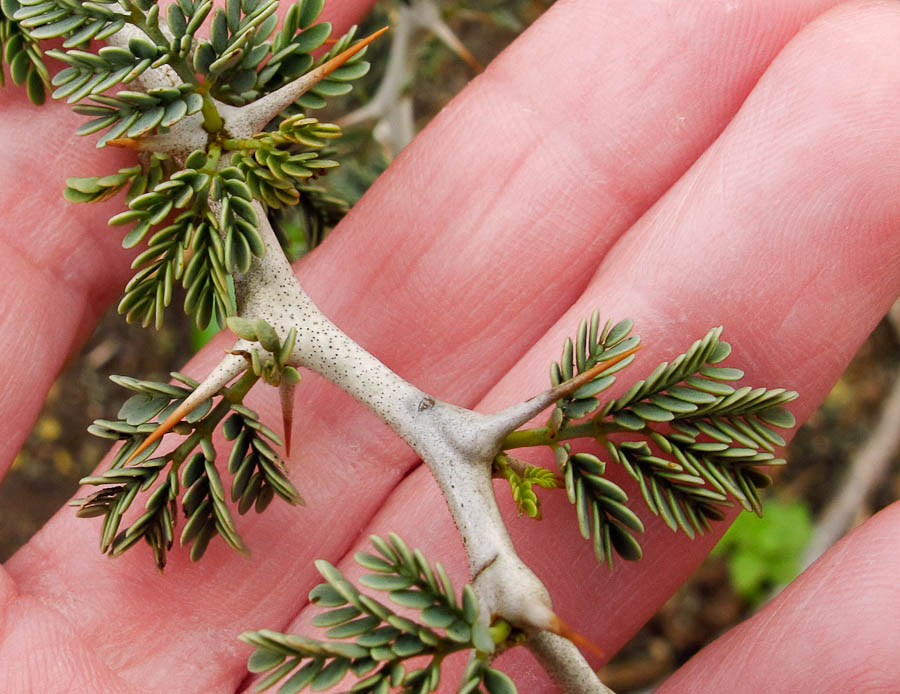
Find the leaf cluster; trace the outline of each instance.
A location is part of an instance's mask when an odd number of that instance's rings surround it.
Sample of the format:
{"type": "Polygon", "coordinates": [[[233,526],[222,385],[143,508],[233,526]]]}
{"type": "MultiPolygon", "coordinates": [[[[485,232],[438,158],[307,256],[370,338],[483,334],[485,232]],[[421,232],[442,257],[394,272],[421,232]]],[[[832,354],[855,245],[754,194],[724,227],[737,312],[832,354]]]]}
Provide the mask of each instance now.
{"type": "Polygon", "coordinates": [[[299,383],[301,377],[298,371],[287,363],[293,352],[296,340],[296,328],[292,327],[283,342],[279,338],[274,328],[263,319],[249,320],[236,316],[228,318],[226,322],[229,329],[244,340],[259,342],[261,347],[270,354],[271,358],[261,355],[257,349],[242,353],[250,360],[253,373],[271,385],[278,386],[283,380],[292,385],[299,383]]]}
{"type": "Polygon", "coordinates": [[[612,569],[614,553],[626,560],[635,561],[642,557],[641,546],[633,534],[645,530],[643,524],[637,515],[626,505],[629,496],[622,488],[604,476],[606,464],[595,455],[584,452],[572,453],[569,443],[554,447],[557,464],[564,475],[566,492],[570,503],[574,504],[580,532],[587,539],[592,540],[595,557],[599,563],[606,563],[612,569]]]}
{"type": "MultiPolygon", "coordinates": [[[[53,98],[66,98],[76,112],[93,118],[77,130],[80,135],[106,130],[97,146],[122,137],[136,138],[158,130],[164,131],[185,117],[200,111],[209,95],[236,106],[252,101],[306,73],[349,45],[355,34],[355,27],[318,60],[311,55],[331,34],[330,23],[313,24],[323,8],[323,0],[299,0],[289,8],[284,21],[276,33],[278,0],[227,0],[224,8],[213,9],[212,0],[179,0],[169,6],[161,18],[159,5],[152,0],[99,0],[84,3],[67,0],[3,0],[4,15],[0,21],[0,40],[14,82],[27,85],[32,100],[40,104],[51,81],[37,41],[57,37],[63,38],[62,47],[47,52],[67,66],[52,78],[53,98]],[[147,70],[169,65],[184,83],[178,87],[108,93],[110,89],[133,82],[147,70]],[[89,41],[102,41],[123,28],[127,22],[141,31],[122,46],[89,47],[89,41]],[[210,15],[210,39],[199,40],[194,34],[210,15]]],[[[326,97],[350,92],[352,82],[368,72],[368,63],[362,60],[363,49],[298,101],[305,108],[324,107],[326,97]]]]}
{"type": "MultiPolygon", "coordinates": [[[[771,427],[793,427],[795,418],[781,406],[795,398],[797,393],[780,389],[733,387],[727,382],[743,378],[743,371],[718,365],[732,352],[729,344],[720,340],[722,328],[715,328],[670,363],[665,362],[623,394],[600,407],[588,401],[611,383],[605,372],[575,392],[569,401],[561,403],[554,423],[561,434],[569,419],[590,413],[597,440],[604,445],[612,461],[622,465],[638,485],[647,507],[673,530],[680,529],[691,537],[709,530],[709,521],[723,519],[722,509],[736,499],[745,509],[762,512],[758,490],[768,485],[770,479],[755,466],[784,464],[774,453],[774,447],[786,443],[771,427]]],[[[553,444],[560,468],[564,472],[569,499],[575,505],[581,533],[592,540],[598,560],[612,561],[612,550],[626,560],[641,558],[640,546],[633,534],[643,529],[640,519],[626,507],[627,494],[604,477],[605,463],[590,453],[571,453],[571,446],[553,444]]],[[[567,342],[560,365],[553,365],[553,382],[590,367],[592,356],[614,342],[613,352],[634,339],[624,337],[631,326],[625,323],[597,332],[596,312],[588,326],[583,321],[573,348],[567,342]]]]}
{"type": "Polygon", "coordinates": [[[547,489],[553,489],[559,486],[559,480],[553,472],[542,467],[527,464],[506,454],[501,453],[494,460],[494,475],[506,479],[510,485],[512,497],[517,507],[519,514],[539,520],[541,519],[540,500],[534,491],[535,486],[547,489]]]}
{"type": "Polygon", "coordinates": [[[94,103],[73,105],[73,110],[82,115],[91,116],[92,120],[85,123],[75,131],[80,135],[87,135],[109,128],[97,142],[97,147],[104,147],[109,141],[123,137],[136,138],[149,133],[159,126],[170,127],[186,116],[199,112],[203,105],[203,98],[193,90],[192,85],[183,84],[177,87],[163,87],[140,91],[120,90],[113,96],[95,94],[91,98],[94,103]]]}
{"type": "MultiPolygon", "coordinates": [[[[69,65],[54,76],[52,83],[57,87],[52,97],[56,99],[66,98],[69,104],[75,103],[88,96],[99,94],[118,84],[129,84],[149,68],[159,67],[168,61],[169,56],[153,43],[140,37],[132,37],[127,48],[116,46],[102,46],[96,53],[77,49],[62,51],[53,48],[46,54],[69,65]]],[[[164,124],[171,124],[176,121],[171,114],[164,124]]]]}
{"type": "MultiPolygon", "coordinates": [[[[333,28],[329,22],[314,23],[324,7],[324,0],[298,0],[288,8],[280,29],[276,31],[277,19],[274,13],[279,4],[276,0],[227,0],[225,7],[213,11],[209,40],[198,41],[193,61],[193,70],[205,77],[210,94],[223,102],[238,106],[251,102],[277,89],[313,69],[348,46],[355,36],[355,27],[337,41],[338,51],[333,49],[317,59],[312,56],[330,37],[333,28]]],[[[327,97],[347,93],[353,88],[350,83],[368,73],[369,64],[361,59],[364,49],[297,101],[301,108],[323,108],[327,97]]]]}
{"type": "Polygon", "coordinates": [[[129,209],[112,217],[108,223],[115,226],[135,223],[123,240],[123,247],[130,248],[143,241],[152,231],[145,250],[131,263],[136,273],[126,286],[119,308],[129,322],[140,321],[146,326],[152,323],[161,327],[165,308],[170,305],[176,283],[180,282],[186,290],[184,307],[202,329],[214,318],[221,324],[236,311],[229,278],[236,271],[247,272],[254,257],[262,257],[265,248],[258,226],[258,215],[252,204],[253,197],[237,167],[217,168],[218,150],[210,154],[199,149],[187,157],[184,169],[172,171],[167,158],[152,156],[146,171],[141,166],[124,169],[108,177],[68,178],[65,196],[72,202],[91,202],[108,198],[131,183],[126,200],[129,209]],[[168,225],[162,226],[172,213],[184,209],[168,225]],[[214,214],[211,204],[218,208],[214,214]]]}
{"type": "Polygon", "coordinates": [[[12,15],[21,7],[15,0],[1,0],[0,5],[0,86],[4,85],[5,81],[3,63],[7,64],[12,82],[17,85],[25,85],[29,99],[37,106],[44,103],[50,82],[49,71],[43,59],[43,54],[36,39],[12,19],[12,15]]]}
{"type": "Polygon", "coordinates": [[[139,6],[144,3],[110,0],[96,0],[92,2],[73,2],[69,0],[4,0],[3,5],[4,13],[22,27],[33,40],[41,40],[62,37],[66,39],[62,45],[66,48],[83,44],[91,40],[101,40],[119,31],[125,24],[133,7],[139,11],[139,6]]]}
{"type": "MultiPolygon", "coordinates": [[[[741,370],[720,365],[731,353],[730,345],[720,339],[722,328],[714,328],[673,361],[660,364],[647,378],[637,381],[621,396],[602,403],[598,396],[615,382],[614,374],[632,361],[639,337],[630,335],[632,321],[601,325],[597,311],[580,323],[575,340],[566,339],[560,361],[551,365],[551,381],[555,387],[589,370],[601,368],[589,381],[559,400],[545,428],[518,432],[510,437],[510,447],[549,444],[564,479],[568,500],[574,505],[581,535],[592,541],[596,559],[612,567],[615,554],[626,560],[639,560],[643,554],[635,534],[643,531],[643,522],[628,506],[628,493],[606,477],[606,462],[593,453],[574,451],[569,440],[588,438],[599,442],[611,462],[622,465],[637,484],[648,509],[673,530],[681,530],[691,537],[710,529],[710,521],[724,519],[723,510],[735,500],[745,509],[761,513],[760,490],[771,482],[758,466],[784,464],[774,451],[786,442],[774,429],[794,427],[794,417],[782,406],[798,396],[790,390],[730,386],[744,376],[741,370]],[[602,364],[617,357],[621,360],[602,370],[602,364]]],[[[514,497],[523,495],[511,481],[514,497]]]]}
{"type": "MultiPolygon", "coordinates": [[[[54,98],[67,98],[71,104],[91,96],[96,103],[75,108],[79,112],[97,117],[78,132],[85,134],[111,126],[116,133],[107,138],[117,137],[135,128],[136,123],[167,127],[186,115],[183,108],[196,102],[187,96],[196,86],[196,80],[184,59],[190,48],[190,36],[167,38],[160,25],[159,6],[154,0],[97,0],[90,2],[74,2],[70,0],[4,0],[4,10],[30,41],[62,37],[62,50],[54,49],[46,53],[68,65],[53,78],[54,98]],[[186,84],[179,96],[171,90],[163,90],[147,99],[125,96],[119,100],[102,95],[111,88],[132,81],[148,69],[167,65],[172,66],[186,84]],[[103,46],[95,51],[89,50],[89,42],[104,40],[124,28],[128,23],[143,33],[130,39],[127,47],[103,46]],[[162,108],[163,116],[157,117],[162,108]]],[[[198,28],[204,17],[190,0],[181,0],[180,5],[190,8],[193,13],[190,34],[198,28]]]]}
{"type": "Polygon", "coordinates": [[[100,543],[102,551],[116,557],[143,539],[151,546],[157,566],[162,571],[175,540],[179,507],[185,522],[179,538],[180,545],[191,547],[190,558],[197,561],[217,534],[235,550],[247,553],[225,499],[225,490],[216,465],[216,453],[211,441],[212,433],[231,412],[223,427],[227,439],[234,441],[227,467],[234,476],[230,496],[242,515],[252,507],[262,513],[276,495],[295,505],[304,503],[286,475],[284,465],[270,444],[281,445],[279,437],[259,421],[257,414],[239,403],[256,378],[250,375],[222,393],[217,405],[210,399],[200,404],[175,427],[177,432],[187,437],[181,445],[163,456],[151,457],[159,444],[158,440],[132,460],[131,457],[147,437],[186,400],[198,383],[178,373],[172,373],[180,385],[141,380],[119,376],[111,377],[114,382],[136,393],[120,409],[117,420],[97,420],[88,431],[102,438],[123,441],[107,471],[83,478],[80,483],[101,489],[73,502],[80,517],[104,516],[100,543]],[[148,493],[141,514],[124,529],[120,529],[138,494],[148,493]]]}
{"type": "Polygon", "coordinates": [[[326,582],[314,587],[309,596],[311,602],[327,609],[313,620],[316,626],[327,628],[324,641],[265,630],[244,633],[240,638],[256,648],[247,665],[252,672],[266,674],[254,687],[263,692],[283,680],[277,694],[295,694],[308,687],[315,692],[335,686],[350,672],[359,680],[346,691],[364,694],[385,694],[392,690],[407,694],[425,694],[436,690],[439,683],[441,663],[448,654],[464,650],[475,651],[458,691],[466,693],[514,694],[517,688],[505,674],[488,666],[488,659],[497,647],[488,628],[479,620],[479,605],[472,587],[466,585],[459,600],[443,567],[438,563],[431,566],[419,550],[412,551],[402,539],[392,533],[387,540],[377,536],[369,537],[378,554],[358,553],[355,561],[373,573],[363,575],[359,581],[362,586],[387,593],[393,604],[418,613],[418,619],[405,618],[383,603],[361,592],[328,562],[320,560],[315,565],[326,582]],[[408,669],[404,662],[411,658],[423,659],[420,668],[408,669]]]}
{"type": "Polygon", "coordinates": [[[305,183],[315,176],[337,166],[338,162],[320,157],[320,150],[331,140],[340,137],[341,133],[339,126],[320,122],[316,119],[297,114],[281,121],[277,130],[260,133],[249,140],[227,143],[226,147],[232,146],[238,150],[232,156],[231,163],[242,171],[245,180],[255,198],[263,202],[269,208],[278,209],[285,205],[296,205],[303,195],[305,183]]]}

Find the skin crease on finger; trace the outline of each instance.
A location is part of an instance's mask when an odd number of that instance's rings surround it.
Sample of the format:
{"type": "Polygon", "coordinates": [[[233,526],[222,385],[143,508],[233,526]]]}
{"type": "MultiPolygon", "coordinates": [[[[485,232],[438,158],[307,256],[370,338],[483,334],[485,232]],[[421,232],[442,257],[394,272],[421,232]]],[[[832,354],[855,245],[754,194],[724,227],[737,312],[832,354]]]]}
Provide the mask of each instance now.
{"type": "MultiPolygon", "coordinates": [[[[488,412],[540,388],[541,365],[582,317],[600,302],[613,317],[633,316],[649,345],[633,369],[647,371],[661,359],[674,354],[658,346],[675,332],[689,339],[715,323],[722,323],[750,382],[798,388],[802,397],[792,409],[803,419],[821,399],[898,291],[898,246],[895,230],[900,217],[900,202],[893,188],[900,162],[882,154],[899,151],[900,121],[895,114],[900,73],[885,59],[900,28],[898,9],[883,5],[842,7],[809,26],[781,55],[724,134],[688,174],[611,252],[582,299],[478,407],[488,412]],[[690,301],[701,293],[714,299],[690,301]],[[864,84],[857,79],[859,70],[868,76],[864,84]]],[[[645,557],[638,565],[621,562],[611,575],[596,566],[587,544],[579,538],[565,500],[545,494],[544,521],[514,520],[514,511],[506,504],[517,547],[550,588],[560,615],[593,639],[607,653],[613,653],[699,562],[716,538],[692,542],[674,535],[646,513],[645,557]]],[[[724,675],[705,691],[824,691],[823,664],[839,691],[864,691],[853,683],[896,682],[894,639],[884,639],[899,614],[892,559],[873,573],[874,558],[863,559],[874,537],[883,543],[898,511],[894,508],[861,535],[862,548],[834,590],[844,600],[855,584],[882,589],[862,604],[862,618],[853,620],[854,629],[866,628],[870,659],[860,659],[846,647],[851,629],[839,628],[817,640],[823,624],[801,608],[784,608],[771,619],[786,621],[778,633],[791,634],[798,665],[763,669],[753,675],[759,686],[741,688],[739,676],[755,668],[737,652],[735,676],[724,675]],[[820,666],[806,666],[824,640],[820,666]],[[828,655],[839,646],[846,652],[842,660],[828,655]],[[795,636],[809,630],[809,642],[795,636]]],[[[426,471],[419,469],[402,483],[364,533],[384,533],[399,527],[414,528],[405,538],[431,556],[447,560],[447,547],[455,547],[454,569],[465,570],[457,537],[447,514],[436,514],[431,502],[437,489],[426,471]]],[[[553,691],[527,654],[517,650],[499,661],[527,692],[553,691]]],[[[670,691],[697,691],[728,651],[726,647],[715,649],[695,670],[699,685],[688,674],[677,680],[670,691]]],[[[833,557],[793,590],[809,601],[847,557],[846,546],[839,560],[833,557]]],[[[734,637],[769,655],[781,640],[757,636],[749,626],[734,637]]],[[[313,608],[304,611],[288,630],[309,634],[313,608]]],[[[340,565],[350,576],[360,573],[348,557],[340,565]]],[[[617,479],[636,498],[636,489],[619,475],[617,479]]],[[[509,497],[504,484],[497,483],[501,498],[509,497]]],[[[524,454],[530,461],[553,463],[524,454]]],[[[367,549],[362,540],[352,550],[367,549]]],[[[837,622],[838,607],[829,612],[837,622]]]]}
{"type": "MultiPolygon", "coordinates": [[[[311,557],[343,552],[349,537],[333,529],[335,518],[355,503],[346,502],[331,516],[315,519],[310,516],[317,511],[327,514],[327,509],[312,504],[306,511],[280,510],[271,517],[247,524],[247,536],[252,546],[266,548],[255,553],[252,575],[246,561],[217,548],[211,551],[212,556],[196,567],[186,567],[183,556],[174,558],[170,576],[160,579],[147,570],[146,556],[124,557],[111,564],[92,555],[88,549],[96,542],[95,528],[89,523],[72,521],[68,516],[57,519],[27,551],[23,551],[11,564],[13,574],[28,591],[72,619],[78,618],[80,632],[88,637],[96,655],[133,682],[165,682],[170,691],[178,691],[179,682],[191,681],[190,690],[194,690],[199,678],[206,683],[233,681],[243,664],[244,649],[229,645],[235,631],[260,623],[275,626],[272,620],[279,621],[313,581],[307,564],[311,557]],[[87,597],[71,593],[71,585],[88,585],[105,597],[102,605],[86,602],[87,597]],[[186,655],[201,650],[205,653],[214,649],[202,670],[186,655]],[[299,522],[304,538],[284,538],[284,526],[299,522]],[[147,649],[137,654],[118,644],[144,643],[147,649]],[[121,631],[110,627],[111,614],[122,620],[121,631]],[[171,633],[171,624],[176,623],[184,627],[185,634],[171,633]],[[128,606],[134,595],[141,595],[140,604],[128,606]],[[140,614],[144,615],[143,622],[126,624],[140,614]],[[314,547],[298,547],[298,543],[309,544],[312,537],[314,547]],[[295,513],[309,514],[295,521],[295,513]],[[242,599],[247,605],[238,609],[242,599]]],[[[402,159],[394,171],[329,244],[306,265],[311,293],[332,314],[367,346],[386,358],[406,375],[425,374],[426,387],[437,387],[439,396],[452,396],[467,385],[457,383],[458,367],[467,365],[460,357],[443,361],[440,370],[434,369],[434,360],[422,357],[422,347],[435,344],[431,338],[445,338],[440,349],[447,349],[447,337],[465,342],[428,314],[403,311],[399,295],[393,295],[389,286],[371,288],[371,277],[359,279],[352,277],[346,290],[335,284],[336,273],[346,275],[347,259],[358,253],[371,256],[373,248],[397,258],[382,265],[382,277],[390,276],[392,268],[402,268],[411,273],[410,282],[433,293],[413,297],[408,301],[434,299],[435,287],[417,278],[429,276],[434,271],[446,279],[441,292],[448,297],[463,296],[470,306],[476,290],[463,284],[458,290],[450,281],[458,278],[442,270],[448,258],[432,248],[434,242],[417,235],[407,237],[389,227],[415,231],[416,213],[396,199],[402,195],[387,188],[409,177],[402,196],[408,196],[413,183],[431,152],[461,155],[467,153],[452,136],[466,125],[463,112],[451,107],[433,132],[449,134],[449,142],[442,145],[435,134],[429,134],[402,159]],[[365,220],[381,216],[390,229],[377,241],[385,246],[380,250],[366,237],[365,220]],[[409,344],[400,345],[399,355],[392,350],[391,339],[395,334],[411,334],[409,344]],[[378,313],[392,302],[386,325],[374,326],[378,313]],[[471,294],[454,295],[447,288],[471,294]],[[359,281],[368,282],[369,286],[359,288],[359,281]],[[333,265],[328,258],[336,258],[333,265]]],[[[380,467],[400,446],[389,444],[383,458],[376,454],[377,445],[346,449],[347,463],[327,445],[335,430],[315,434],[321,420],[302,424],[309,429],[309,450],[298,455],[298,465],[309,464],[309,472],[304,474],[301,491],[313,489],[339,492],[342,485],[360,484],[360,479],[351,479],[371,464],[357,456],[360,452],[370,454],[380,467]],[[338,463],[350,465],[349,472],[337,473],[331,469],[315,470],[315,459],[330,455],[338,463]],[[335,479],[335,474],[347,474],[348,480],[335,479]]],[[[567,219],[567,234],[579,233],[582,226],[595,229],[610,218],[609,205],[632,201],[632,210],[639,212],[665,188],[646,190],[648,181],[643,181],[644,187],[628,186],[620,195],[601,205],[589,206],[584,219],[567,219]]],[[[669,163],[674,151],[683,165],[705,147],[718,130],[708,128],[702,133],[697,133],[679,150],[674,143],[685,140],[683,135],[670,141],[663,137],[656,141],[663,150],[661,159],[642,162],[644,169],[633,172],[635,184],[642,179],[637,172],[660,185],[645,169],[657,174],[660,166],[671,166],[670,174],[680,173],[669,163]]],[[[339,401],[326,409],[324,415],[328,424],[334,419],[338,431],[359,440],[362,430],[379,445],[390,438],[367,415],[345,414],[345,402],[339,401]]],[[[468,180],[464,175],[453,181],[464,188],[452,194],[436,185],[424,202],[434,200],[435,206],[425,205],[430,215],[441,210],[459,210],[478,190],[467,189],[468,180]]],[[[502,287],[498,296],[477,306],[484,314],[498,316],[477,327],[488,328],[503,325],[522,313],[503,307],[512,298],[520,299],[532,293],[504,294],[502,287]]],[[[755,79],[744,76],[730,84],[717,108],[724,122],[743,97],[739,87],[755,79]]],[[[438,237],[451,248],[465,247],[461,232],[449,225],[438,237]]],[[[509,215],[494,220],[476,217],[470,222],[482,230],[494,232],[492,225],[511,222],[509,215]]],[[[311,413],[320,400],[333,397],[326,389],[312,384],[309,395],[311,413]]],[[[442,304],[444,326],[459,325],[460,316],[452,313],[454,307],[442,304]]],[[[535,301],[543,303],[554,318],[560,309],[559,300],[550,300],[536,293],[535,301]]],[[[360,504],[370,514],[386,490],[383,486],[379,493],[360,504]]],[[[503,352],[495,337],[494,345],[487,348],[509,360],[516,356],[515,349],[503,352]]],[[[578,9],[577,3],[570,3],[554,13],[553,17],[566,17],[561,13],[578,9]]],[[[525,264],[520,271],[524,281],[536,268],[525,264]]],[[[537,373],[545,373],[547,353],[545,349],[537,373]]],[[[552,228],[555,218],[541,220],[541,229],[552,228]]],[[[480,96],[477,82],[467,97],[472,100],[480,96]]],[[[536,336],[525,336],[518,346],[519,350],[536,336]]],[[[454,164],[451,156],[442,161],[445,170],[454,164]]],[[[552,27],[557,19],[549,18],[540,28],[552,27]]],[[[504,75],[502,62],[497,68],[495,80],[504,75]]],[[[757,76],[766,63],[760,60],[755,66],[757,76]]],[[[522,220],[513,229],[520,234],[525,228],[522,220]]],[[[491,179],[473,175],[483,186],[491,179]]],[[[487,367],[470,357],[470,366],[487,367]]],[[[553,336],[554,353],[559,342],[559,334],[553,336]]],[[[602,255],[595,245],[592,251],[598,259],[602,255]]],[[[477,150],[480,140],[466,145],[477,150]]],[[[467,392],[470,399],[479,393],[473,389],[467,392]]],[[[510,243],[501,237],[497,247],[510,243]]],[[[570,31],[579,29],[571,19],[570,31]]],[[[582,261],[584,269],[591,266],[590,261],[582,261]]],[[[622,300],[620,305],[626,309],[630,303],[622,300]]],[[[518,185],[534,182],[523,178],[518,185]]],[[[502,210],[502,198],[494,203],[502,210]]],[[[467,255],[459,253],[459,265],[467,255]]],[[[493,190],[481,193],[488,199],[493,190]]],[[[307,440],[295,433],[296,441],[307,440]]],[[[772,45],[769,52],[774,53],[778,46],[772,45]]],[[[202,372],[202,363],[193,367],[202,372]]],[[[480,83],[490,79],[490,71],[480,83]]],[[[473,230],[466,228],[465,233],[471,235],[473,230]]],[[[467,102],[461,99],[459,109],[467,102]]],[[[362,512],[360,526],[366,517],[362,512]]],[[[395,484],[396,476],[387,483],[395,484]]]]}

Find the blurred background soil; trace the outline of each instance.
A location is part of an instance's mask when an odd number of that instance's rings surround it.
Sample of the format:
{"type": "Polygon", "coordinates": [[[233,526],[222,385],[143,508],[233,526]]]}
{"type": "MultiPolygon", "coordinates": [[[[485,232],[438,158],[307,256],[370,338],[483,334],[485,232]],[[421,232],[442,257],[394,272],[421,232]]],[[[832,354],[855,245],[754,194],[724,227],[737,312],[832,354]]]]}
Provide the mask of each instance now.
{"type": "MultiPolygon", "coordinates": [[[[757,609],[778,586],[789,581],[799,569],[799,559],[818,521],[859,450],[866,444],[898,374],[900,340],[894,323],[886,319],[871,335],[818,412],[799,430],[786,455],[790,463],[782,472],[776,488],[768,495],[766,519],[742,516],[715,553],[601,673],[605,683],[620,693],[646,691],[716,636],[757,609]]],[[[85,347],[54,384],[30,437],[0,487],[0,561],[9,558],[77,491],[79,478],[89,473],[108,449],[105,441],[88,436],[85,428],[95,419],[114,416],[127,394],[108,380],[109,374],[125,374],[164,381],[206,337],[193,331],[187,318],[176,310],[168,311],[166,328],[158,332],[127,324],[112,310],[106,315],[85,347]]],[[[377,122],[370,120],[348,129],[346,143],[354,161],[343,166],[338,182],[345,197],[354,202],[388,164],[400,142],[425,125],[475,74],[471,56],[460,56],[438,37],[449,28],[480,64],[486,64],[551,4],[552,0],[442,2],[442,26],[416,27],[406,55],[412,70],[396,84],[388,112],[377,122]]],[[[852,514],[856,524],[900,497],[900,467],[895,453],[874,481],[872,494],[860,496],[852,514]]],[[[374,70],[348,103],[319,119],[337,118],[374,95],[384,76],[379,66],[384,65],[391,44],[384,40],[369,49],[374,70]]],[[[408,5],[384,2],[362,28],[363,32],[398,21],[398,11],[410,12],[408,5]]],[[[289,220],[282,223],[296,255],[315,243],[304,228],[292,228],[289,220]]]]}

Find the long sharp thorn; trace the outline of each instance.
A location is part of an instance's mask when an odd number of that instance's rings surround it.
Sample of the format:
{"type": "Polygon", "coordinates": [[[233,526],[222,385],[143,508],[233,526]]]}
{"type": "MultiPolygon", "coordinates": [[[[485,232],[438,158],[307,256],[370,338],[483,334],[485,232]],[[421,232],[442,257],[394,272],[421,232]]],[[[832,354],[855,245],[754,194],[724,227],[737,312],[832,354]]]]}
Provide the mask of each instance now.
{"type": "Polygon", "coordinates": [[[479,62],[447,24],[443,20],[438,17],[434,23],[427,24],[426,28],[430,29],[438,39],[476,72],[480,73],[484,70],[484,66],[479,62]]]}
{"type": "Polygon", "coordinates": [[[554,391],[561,398],[570,394],[605,370],[629,357],[644,347],[644,345],[638,345],[626,351],[607,360],[600,361],[589,369],[560,384],[554,391]]]}
{"type": "Polygon", "coordinates": [[[323,79],[345,63],[352,57],[379,37],[388,31],[389,27],[385,26],[353,44],[346,49],[317,68],[304,75],[301,90],[296,95],[294,100],[310,89],[323,79]]]}
{"type": "Polygon", "coordinates": [[[283,422],[283,430],[286,456],[290,457],[292,433],[294,396],[296,388],[295,384],[282,381],[279,387],[283,422]]]}
{"type": "Polygon", "coordinates": [[[194,410],[201,402],[193,403],[186,400],[177,408],[161,423],[157,427],[138,447],[128,458],[124,463],[127,465],[151,445],[173,429],[180,421],[194,410]]]}

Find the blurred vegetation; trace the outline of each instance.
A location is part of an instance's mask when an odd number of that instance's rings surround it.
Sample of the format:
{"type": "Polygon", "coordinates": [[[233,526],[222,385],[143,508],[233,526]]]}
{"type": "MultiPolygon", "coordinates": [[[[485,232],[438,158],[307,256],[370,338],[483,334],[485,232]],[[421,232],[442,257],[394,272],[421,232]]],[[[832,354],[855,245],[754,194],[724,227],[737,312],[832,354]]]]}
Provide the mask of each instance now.
{"type": "Polygon", "coordinates": [[[793,580],[800,571],[800,557],[810,540],[813,528],[811,514],[807,503],[801,500],[782,501],[775,496],[764,503],[764,514],[761,518],[746,512],[742,512],[721,539],[712,552],[713,557],[725,556],[731,584],[737,594],[751,606],[759,605],[772,590],[793,580]]]}

